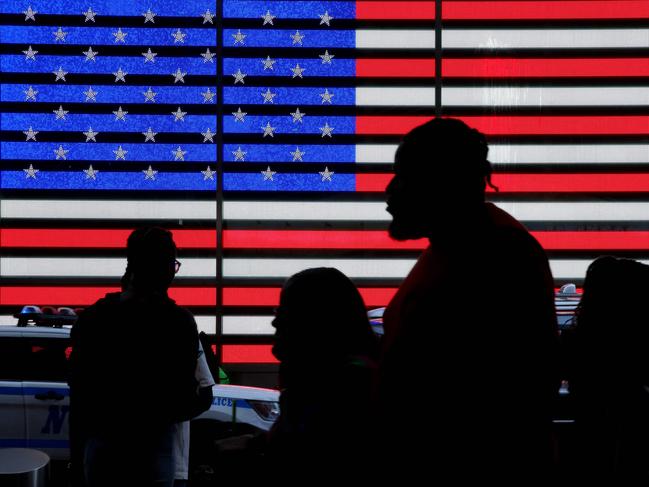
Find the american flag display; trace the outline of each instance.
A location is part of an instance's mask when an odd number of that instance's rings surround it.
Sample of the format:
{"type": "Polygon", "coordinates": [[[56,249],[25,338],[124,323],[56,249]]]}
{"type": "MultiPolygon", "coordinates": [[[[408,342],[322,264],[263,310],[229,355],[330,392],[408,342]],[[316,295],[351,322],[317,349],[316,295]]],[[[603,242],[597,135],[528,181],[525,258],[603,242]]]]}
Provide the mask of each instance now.
{"type": "MultiPolygon", "coordinates": [[[[123,271],[125,238],[134,226],[153,222],[171,228],[180,247],[181,269],[170,295],[195,313],[200,328],[218,337],[225,363],[272,362],[269,347],[272,314],[284,279],[305,267],[335,266],[355,280],[369,307],[385,306],[426,242],[391,242],[383,195],[399,136],[436,115],[459,117],[488,135],[498,191],[488,198],[522,221],[547,249],[557,284],[582,282],[588,262],[601,253],[623,254],[642,260],[649,258],[649,7],[647,0],[361,1],[265,1],[251,0],[185,1],[4,1],[0,5],[2,40],[0,254],[0,315],[11,315],[23,304],[87,305],[117,285],[123,271]]],[[[444,181],[430,181],[431,192],[444,181]]]]}

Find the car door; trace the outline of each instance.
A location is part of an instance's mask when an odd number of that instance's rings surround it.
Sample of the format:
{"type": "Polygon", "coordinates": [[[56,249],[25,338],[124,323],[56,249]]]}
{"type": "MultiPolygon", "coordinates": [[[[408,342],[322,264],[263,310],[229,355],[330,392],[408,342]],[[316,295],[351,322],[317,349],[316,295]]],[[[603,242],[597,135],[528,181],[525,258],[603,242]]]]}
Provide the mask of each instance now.
{"type": "Polygon", "coordinates": [[[27,353],[27,349],[18,337],[12,337],[0,336],[0,448],[7,447],[26,447],[26,429],[22,381],[22,375],[27,353]]]}
{"type": "Polygon", "coordinates": [[[30,337],[28,341],[29,349],[29,361],[23,385],[28,446],[44,451],[53,459],[69,459],[69,388],[67,384],[67,361],[70,351],[69,339],[62,337],[30,337]]]}

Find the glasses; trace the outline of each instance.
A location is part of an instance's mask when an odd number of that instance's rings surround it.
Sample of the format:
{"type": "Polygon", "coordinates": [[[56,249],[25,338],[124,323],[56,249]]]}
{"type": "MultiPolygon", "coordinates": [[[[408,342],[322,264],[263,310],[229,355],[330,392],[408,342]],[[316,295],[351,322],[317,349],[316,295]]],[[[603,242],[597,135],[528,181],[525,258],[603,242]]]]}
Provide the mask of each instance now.
{"type": "Polygon", "coordinates": [[[173,265],[174,263],[174,269],[175,273],[178,273],[181,267],[181,262],[177,261],[179,260],[174,260],[173,265]]]}

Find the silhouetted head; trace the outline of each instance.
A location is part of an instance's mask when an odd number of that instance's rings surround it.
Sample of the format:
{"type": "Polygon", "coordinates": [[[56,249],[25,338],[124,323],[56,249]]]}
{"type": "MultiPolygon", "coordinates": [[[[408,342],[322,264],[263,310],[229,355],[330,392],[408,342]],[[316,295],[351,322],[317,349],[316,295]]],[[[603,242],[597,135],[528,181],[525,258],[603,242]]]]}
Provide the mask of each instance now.
{"type": "Polygon", "coordinates": [[[123,279],[124,281],[129,273],[132,278],[134,287],[139,290],[160,291],[166,291],[170,285],[176,273],[176,266],[177,248],[169,231],[159,227],[143,227],[132,232],[127,241],[127,271],[123,279]]]}
{"type": "Polygon", "coordinates": [[[491,166],[487,158],[488,146],[484,135],[459,120],[450,118],[435,118],[414,129],[404,137],[395,155],[394,176],[386,189],[388,210],[394,217],[389,229],[391,237],[400,240],[413,239],[425,237],[433,238],[442,233],[466,225],[467,221],[482,213],[484,206],[486,184],[490,184],[491,166]]]}
{"type": "Polygon", "coordinates": [[[333,268],[311,268],[298,273],[288,279],[281,292],[280,301],[273,324],[276,330],[274,340],[273,353],[281,363],[282,371],[293,376],[302,372],[331,369],[345,362],[349,357],[362,355],[373,356],[376,344],[367,316],[363,299],[354,285],[343,273],[333,268]]]}

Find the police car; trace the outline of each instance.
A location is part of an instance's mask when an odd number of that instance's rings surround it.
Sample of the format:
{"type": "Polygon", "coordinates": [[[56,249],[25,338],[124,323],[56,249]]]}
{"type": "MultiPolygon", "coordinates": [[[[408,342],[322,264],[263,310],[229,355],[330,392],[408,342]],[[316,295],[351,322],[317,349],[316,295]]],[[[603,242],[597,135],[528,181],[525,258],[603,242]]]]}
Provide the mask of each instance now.
{"type": "MultiPolygon", "coordinates": [[[[57,318],[47,321],[48,314],[33,306],[26,307],[17,315],[19,326],[0,326],[0,447],[28,447],[44,451],[54,460],[69,460],[69,388],[67,384],[67,361],[71,353],[69,324],[76,318],[67,310],[51,315],[57,318]]],[[[196,431],[196,440],[206,441],[207,435],[217,434],[217,440],[229,435],[267,431],[274,423],[279,414],[279,392],[275,390],[231,385],[214,385],[213,390],[213,402],[209,410],[193,420],[192,431],[196,431]]]]}

